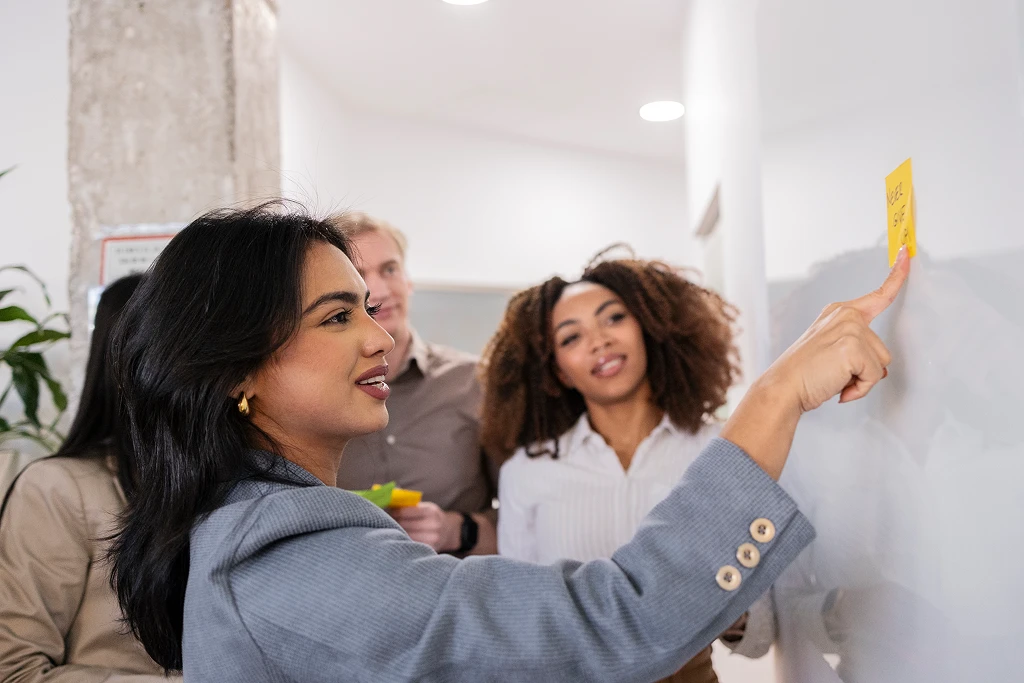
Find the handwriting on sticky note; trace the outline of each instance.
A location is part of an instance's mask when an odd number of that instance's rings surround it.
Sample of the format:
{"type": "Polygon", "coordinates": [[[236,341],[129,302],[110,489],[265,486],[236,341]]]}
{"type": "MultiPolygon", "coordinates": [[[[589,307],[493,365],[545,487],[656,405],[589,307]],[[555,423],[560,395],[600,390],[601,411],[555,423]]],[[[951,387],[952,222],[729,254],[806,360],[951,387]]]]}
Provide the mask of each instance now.
{"type": "Polygon", "coordinates": [[[893,265],[901,247],[907,244],[909,256],[916,256],[915,218],[911,159],[908,159],[886,178],[888,226],[889,264],[893,265]]]}

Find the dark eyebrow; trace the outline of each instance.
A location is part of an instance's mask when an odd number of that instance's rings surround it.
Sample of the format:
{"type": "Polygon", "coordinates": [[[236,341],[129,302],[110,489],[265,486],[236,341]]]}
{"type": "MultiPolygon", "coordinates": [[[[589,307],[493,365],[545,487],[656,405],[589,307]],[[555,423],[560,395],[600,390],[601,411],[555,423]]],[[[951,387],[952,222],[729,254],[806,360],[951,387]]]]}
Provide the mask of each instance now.
{"type": "MultiPolygon", "coordinates": [[[[307,315],[322,305],[333,302],[342,302],[351,305],[355,305],[359,304],[359,297],[356,293],[348,291],[336,291],[323,294],[319,297],[309,306],[303,311],[303,316],[307,315]]],[[[363,303],[369,301],[369,291],[367,291],[364,298],[363,303]]]]}
{"type": "Polygon", "coordinates": [[[620,303],[618,299],[609,299],[600,305],[596,310],[594,314],[595,316],[600,315],[602,311],[606,309],[608,306],[620,303]]]}
{"type": "MultiPolygon", "coordinates": [[[[621,302],[617,299],[609,299],[600,305],[596,310],[594,314],[596,316],[598,315],[609,306],[621,302]]],[[[564,326],[578,323],[579,321],[575,319],[567,319],[558,324],[555,329],[556,332],[564,326]]]]}

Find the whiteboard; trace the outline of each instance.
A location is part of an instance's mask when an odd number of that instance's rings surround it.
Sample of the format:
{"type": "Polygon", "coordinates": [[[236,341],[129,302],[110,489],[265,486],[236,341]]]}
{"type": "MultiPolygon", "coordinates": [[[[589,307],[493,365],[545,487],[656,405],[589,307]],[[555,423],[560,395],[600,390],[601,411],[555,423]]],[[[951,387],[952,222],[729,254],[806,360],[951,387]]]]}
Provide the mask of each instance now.
{"type": "MultiPolygon", "coordinates": [[[[1024,395],[1024,273],[1024,250],[991,257],[936,261],[921,256],[913,261],[912,279],[896,305],[874,325],[895,356],[889,376],[868,398],[850,405],[830,404],[802,419],[782,482],[815,525],[819,537],[775,586],[780,625],[779,659],[786,681],[827,681],[820,666],[830,660],[848,681],[921,681],[1010,680],[1024,662],[1019,645],[1024,629],[1018,613],[1024,604],[1024,582],[1019,579],[1024,550],[1018,540],[1024,515],[1024,431],[1020,426],[1024,395]],[[824,628],[820,603],[834,589],[842,589],[845,601],[837,643],[824,628]]],[[[823,300],[845,300],[871,288],[887,271],[884,247],[847,254],[829,262],[774,306],[777,351],[790,344],[816,315],[823,300]]]]}
{"type": "Polygon", "coordinates": [[[873,325],[894,355],[890,376],[865,400],[842,406],[832,403],[802,419],[782,481],[814,524],[819,535],[773,588],[779,625],[776,662],[780,681],[800,683],[858,682],[903,683],[1021,680],[1024,669],[1024,544],[1024,321],[1024,3],[1017,0],[903,0],[824,3],[808,0],[764,0],[758,11],[766,249],[771,287],[772,346],[777,355],[800,334],[828,302],[853,298],[879,285],[886,273],[884,177],[906,158],[913,157],[918,247],[909,283],[894,306],[873,325]],[[827,610],[836,597],[840,609],[827,610]]]}

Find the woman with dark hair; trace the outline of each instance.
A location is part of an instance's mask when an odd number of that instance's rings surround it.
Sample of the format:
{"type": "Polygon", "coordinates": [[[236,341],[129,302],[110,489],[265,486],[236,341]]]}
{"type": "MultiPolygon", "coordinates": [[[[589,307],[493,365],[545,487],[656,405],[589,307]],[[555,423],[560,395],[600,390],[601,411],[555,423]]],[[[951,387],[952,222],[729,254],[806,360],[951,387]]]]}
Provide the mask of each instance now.
{"type": "MultiPolygon", "coordinates": [[[[683,272],[664,263],[633,258],[607,259],[614,247],[596,256],[576,283],[557,277],[517,294],[508,305],[503,322],[484,354],[485,388],[482,428],[483,447],[503,464],[500,479],[499,554],[545,565],[563,558],[584,561],[609,557],[633,536],[642,520],[670,491],[688,467],[721,430],[713,414],[726,403],[727,391],[739,374],[733,327],[736,312],[721,297],[689,280],[683,272]]],[[[722,638],[729,646],[751,657],[765,654],[774,637],[774,617],[766,595],[722,638]]],[[[716,681],[710,645],[669,680],[690,683],[716,681]]],[[[743,551],[757,553],[756,547],[749,543],[743,551]]]]}
{"type": "Polygon", "coordinates": [[[119,392],[108,371],[107,358],[111,330],[142,277],[135,274],[116,281],[103,291],[97,307],[81,400],[67,438],[55,455],[29,465],[16,480],[0,508],[0,681],[24,683],[60,682],[166,681],[160,667],[147,655],[141,644],[123,629],[117,598],[111,588],[109,569],[105,562],[107,541],[134,486],[133,462],[119,442],[119,392]]]}
{"type": "Polygon", "coordinates": [[[410,540],[390,516],[367,500],[333,486],[346,442],[387,425],[387,355],[394,344],[373,319],[366,287],[350,261],[346,236],[326,222],[265,206],[243,211],[220,211],[201,217],[181,231],[158,258],[117,329],[114,357],[138,471],[137,487],[113,550],[115,585],[128,622],[157,662],[195,681],[441,681],[524,680],[651,681],[672,673],[745,612],[814,535],[808,523],[777,483],[799,415],[838,393],[858,399],[880,380],[889,356],[866,323],[894,298],[908,270],[904,260],[879,293],[833,308],[754,386],[722,432],[613,560],[541,566],[493,556],[457,559],[410,540]],[[753,534],[760,546],[759,566],[735,568],[736,548],[753,534]]]}

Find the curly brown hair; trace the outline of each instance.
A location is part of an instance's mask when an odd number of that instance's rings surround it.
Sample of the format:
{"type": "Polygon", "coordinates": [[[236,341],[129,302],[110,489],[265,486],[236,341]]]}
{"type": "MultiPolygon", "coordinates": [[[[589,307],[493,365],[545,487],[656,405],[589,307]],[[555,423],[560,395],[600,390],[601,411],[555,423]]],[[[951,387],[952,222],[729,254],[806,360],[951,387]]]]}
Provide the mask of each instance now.
{"type": "MultiPolygon", "coordinates": [[[[739,353],[734,341],[737,310],[718,295],[687,278],[688,271],[657,261],[645,261],[634,257],[610,259],[606,256],[616,245],[599,253],[585,269],[580,281],[602,285],[618,295],[641,326],[648,359],[647,374],[655,402],[678,428],[695,434],[709,417],[726,402],[726,392],[739,377],[739,353]]],[[[500,462],[506,459],[519,447],[526,447],[529,456],[558,455],[558,437],[570,429],[587,408],[579,391],[564,387],[556,376],[551,318],[552,311],[569,282],[555,277],[517,294],[510,300],[499,328],[485,350],[480,368],[484,389],[481,442],[489,454],[500,462]]]]}

